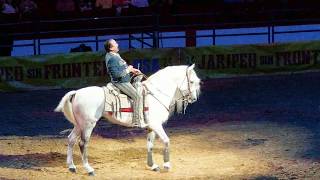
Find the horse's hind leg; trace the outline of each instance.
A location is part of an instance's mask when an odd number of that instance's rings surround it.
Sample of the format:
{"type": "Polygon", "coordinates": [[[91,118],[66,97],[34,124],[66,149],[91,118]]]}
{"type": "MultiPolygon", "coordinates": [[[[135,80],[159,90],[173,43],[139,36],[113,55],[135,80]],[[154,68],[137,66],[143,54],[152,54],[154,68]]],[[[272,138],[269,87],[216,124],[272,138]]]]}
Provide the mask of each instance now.
{"type": "Polygon", "coordinates": [[[81,139],[79,143],[80,150],[82,155],[82,159],[84,167],[87,171],[90,176],[94,176],[94,169],[89,165],[88,160],[87,153],[87,149],[89,141],[92,131],[95,126],[96,123],[92,123],[84,128],[81,132],[81,139]]]}
{"type": "Polygon", "coordinates": [[[69,135],[68,138],[68,142],[67,159],[67,164],[70,172],[71,172],[75,173],[76,171],[76,167],[73,162],[73,149],[74,145],[76,142],[79,136],[79,132],[76,128],[75,126],[69,135]]]}

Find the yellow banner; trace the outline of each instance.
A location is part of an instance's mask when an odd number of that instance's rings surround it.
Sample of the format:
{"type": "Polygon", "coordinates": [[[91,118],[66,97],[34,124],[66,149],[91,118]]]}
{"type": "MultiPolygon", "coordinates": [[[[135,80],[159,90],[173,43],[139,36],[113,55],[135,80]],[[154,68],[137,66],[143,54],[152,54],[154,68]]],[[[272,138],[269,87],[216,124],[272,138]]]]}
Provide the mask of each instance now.
{"type": "MultiPolygon", "coordinates": [[[[121,52],[121,56],[129,63],[140,69],[145,74],[149,75],[164,67],[172,65],[189,64],[196,63],[196,69],[201,77],[212,78],[224,76],[235,75],[265,74],[268,73],[301,71],[303,70],[318,69],[320,60],[320,42],[307,42],[305,43],[299,43],[264,45],[223,46],[218,46],[195,48],[180,48],[158,49],[144,49],[121,52]]],[[[0,91],[29,90],[45,89],[68,88],[77,88],[94,85],[100,86],[110,82],[105,65],[104,52],[90,52],[88,53],[77,53],[53,55],[45,55],[25,57],[6,57],[0,58],[0,91]]]]}

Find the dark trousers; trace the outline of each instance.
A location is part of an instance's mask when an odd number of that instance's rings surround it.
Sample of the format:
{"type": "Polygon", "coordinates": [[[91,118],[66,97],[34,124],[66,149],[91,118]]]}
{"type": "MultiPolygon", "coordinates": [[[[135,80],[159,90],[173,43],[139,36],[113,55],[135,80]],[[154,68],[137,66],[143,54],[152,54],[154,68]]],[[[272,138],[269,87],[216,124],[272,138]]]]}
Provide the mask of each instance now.
{"type": "Polygon", "coordinates": [[[133,124],[138,124],[138,126],[143,118],[143,99],[142,94],[138,93],[138,91],[133,87],[131,83],[127,82],[129,83],[113,83],[116,87],[120,89],[121,91],[127,95],[134,101],[133,106],[133,124]]]}

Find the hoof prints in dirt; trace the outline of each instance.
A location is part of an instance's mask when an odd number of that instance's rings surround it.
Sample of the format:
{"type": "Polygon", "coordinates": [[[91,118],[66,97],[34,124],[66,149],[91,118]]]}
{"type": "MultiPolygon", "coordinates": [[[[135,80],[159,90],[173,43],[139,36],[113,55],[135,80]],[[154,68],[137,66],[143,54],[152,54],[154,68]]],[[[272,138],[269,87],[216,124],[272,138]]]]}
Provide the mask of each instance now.
{"type": "Polygon", "coordinates": [[[244,140],[235,140],[231,141],[228,143],[230,147],[235,148],[245,149],[256,146],[262,145],[268,140],[266,139],[255,139],[249,138],[243,141],[244,140]]]}
{"type": "Polygon", "coordinates": [[[255,180],[278,180],[278,178],[277,177],[267,176],[260,176],[252,179],[255,180]]]}
{"type": "Polygon", "coordinates": [[[268,139],[254,139],[248,138],[245,142],[246,145],[249,146],[255,146],[264,144],[267,140],[268,139]]]}

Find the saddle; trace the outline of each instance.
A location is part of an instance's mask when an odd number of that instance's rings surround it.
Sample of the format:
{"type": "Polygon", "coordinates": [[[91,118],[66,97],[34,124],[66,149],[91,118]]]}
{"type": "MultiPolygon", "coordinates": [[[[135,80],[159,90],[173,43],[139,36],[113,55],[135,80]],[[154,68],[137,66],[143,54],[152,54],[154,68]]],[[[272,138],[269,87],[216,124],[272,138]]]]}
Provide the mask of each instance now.
{"type": "MultiPolygon", "coordinates": [[[[115,86],[111,83],[108,83],[106,86],[102,87],[104,91],[105,97],[105,106],[104,110],[107,114],[112,116],[116,118],[117,119],[132,118],[133,110],[132,106],[133,102],[130,97],[129,97],[125,94],[124,94],[115,86]]],[[[143,86],[142,85],[143,104],[144,114],[149,110],[145,96],[146,96],[146,92],[143,86]]]]}

